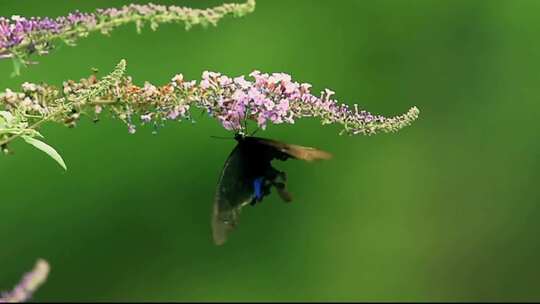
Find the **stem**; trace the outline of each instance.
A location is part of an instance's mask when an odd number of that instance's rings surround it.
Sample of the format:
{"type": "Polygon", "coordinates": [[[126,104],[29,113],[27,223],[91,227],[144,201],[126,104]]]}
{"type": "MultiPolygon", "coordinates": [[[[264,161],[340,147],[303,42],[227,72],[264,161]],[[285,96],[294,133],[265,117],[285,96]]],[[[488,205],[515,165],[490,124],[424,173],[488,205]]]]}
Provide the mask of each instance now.
{"type": "Polygon", "coordinates": [[[90,105],[110,105],[118,103],[118,101],[116,100],[97,100],[95,101],[87,103],[90,105]]]}

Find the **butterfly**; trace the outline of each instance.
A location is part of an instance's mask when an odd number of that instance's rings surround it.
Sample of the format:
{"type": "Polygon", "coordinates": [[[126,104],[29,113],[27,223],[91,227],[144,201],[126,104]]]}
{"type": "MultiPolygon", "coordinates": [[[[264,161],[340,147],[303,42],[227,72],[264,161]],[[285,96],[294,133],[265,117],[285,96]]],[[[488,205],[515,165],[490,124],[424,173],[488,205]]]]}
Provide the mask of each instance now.
{"type": "Polygon", "coordinates": [[[290,158],[307,161],[324,160],[332,158],[330,153],[313,148],[289,144],[275,140],[237,134],[235,138],[237,144],[226,161],[219,179],[215,196],[212,217],[212,230],[214,243],[221,246],[226,242],[228,235],[238,224],[239,216],[242,208],[248,205],[254,206],[270,194],[271,188],[275,188],[280,197],[287,203],[293,200],[287,189],[287,177],[285,173],[274,168],[271,163],[275,159],[284,161],[290,158]]]}

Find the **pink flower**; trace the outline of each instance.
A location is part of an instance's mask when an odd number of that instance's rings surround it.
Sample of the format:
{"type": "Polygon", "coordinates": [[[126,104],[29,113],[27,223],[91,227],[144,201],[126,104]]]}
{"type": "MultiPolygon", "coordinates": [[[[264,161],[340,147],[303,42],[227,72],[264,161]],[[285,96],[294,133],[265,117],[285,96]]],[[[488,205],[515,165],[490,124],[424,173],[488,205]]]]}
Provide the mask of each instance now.
{"type": "Polygon", "coordinates": [[[244,91],[240,90],[236,90],[232,96],[232,99],[237,100],[235,101],[246,102],[249,98],[248,96],[244,91]]]}
{"type": "Polygon", "coordinates": [[[289,110],[289,100],[287,99],[282,99],[277,106],[277,111],[278,109],[279,113],[284,114],[289,110]]]}
{"type": "Polygon", "coordinates": [[[143,94],[147,99],[151,98],[155,95],[159,94],[159,92],[157,88],[148,82],[146,82],[143,88],[143,94]]]}
{"type": "Polygon", "coordinates": [[[149,123],[152,119],[153,113],[147,113],[149,114],[141,115],[141,117],[140,117],[142,122],[145,123],[149,123]]]}
{"type": "Polygon", "coordinates": [[[212,86],[211,81],[207,79],[203,79],[201,82],[200,86],[201,88],[206,90],[210,88],[212,86]]]}
{"type": "Polygon", "coordinates": [[[234,79],[234,83],[238,85],[242,90],[246,90],[250,88],[252,84],[251,82],[246,81],[244,76],[240,76],[242,77],[237,77],[234,79]]]}
{"type": "Polygon", "coordinates": [[[172,82],[173,86],[179,86],[184,82],[184,78],[183,74],[177,74],[174,78],[173,76],[172,82]]]}
{"type": "Polygon", "coordinates": [[[135,134],[136,132],[136,126],[132,124],[129,124],[128,126],[128,130],[129,134],[135,134]]]}
{"type": "Polygon", "coordinates": [[[234,82],[229,77],[225,76],[221,76],[218,78],[218,82],[220,86],[225,87],[230,85],[234,82]]]}
{"type": "Polygon", "coordinates": [[[253,102],[255,105],[259,106],[265,103],[265,95],[260,92],[258,88],[252,87],[253,88],[249,89],[248,96],[253,102]]]}

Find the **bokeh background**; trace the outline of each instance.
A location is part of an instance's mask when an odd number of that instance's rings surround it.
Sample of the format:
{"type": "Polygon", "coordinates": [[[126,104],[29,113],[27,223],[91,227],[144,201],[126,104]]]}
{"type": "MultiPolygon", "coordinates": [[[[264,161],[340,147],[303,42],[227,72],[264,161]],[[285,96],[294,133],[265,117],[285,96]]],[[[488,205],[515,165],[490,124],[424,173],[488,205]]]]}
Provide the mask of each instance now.
{"type": "MultiPolygon", "coordinates": [[[[226,18],[217,28],[185,30],[181,25],[169,25],[137,35],[133,25],[115,30],[110,38],[95,33],[75,47],[62,47],[16,78],[8,78],[12,68],[10,61],[0,62],[0,90],[17,87],[24,81],[60,83],[64,80],[85,77],[93,66],[106,73],[122,58],[128,59],[128,72],[139,85],[147,80],[161,85],[180,72],[190,79],[198,79],[205,69],[236,75],[247,74],[254,70],[291,73],[297,81],[313,83],[315,92],[329,87],[337,92],[338,99],[384,115],[400,114],[415,104],[423,111],[417,123],[395,135],[339,137],[337,126],[321,127],[317,121],[300,121],[294,126],[271,126],[262,136],[323,148],[335,154],[334,160],[312,164],[290,161],[276,165],[288,171],[295,202],[286,206],[274,194],[261,205],[243,211],[241,223],[225,247],[215,247],[211,241],[210,214],[217,178],[234,141],[213,139],[209,136],[232,136],[206,116],[196,117],[197,123],[169,124],[154,136],[149,126],[130,136],[121,122],[106,118],[96,125],[85,119],[76,130],[53,125],[42,128],[48,142],[59,150],[70,168],[65,173],[45,155],[21,143],[14,144],[15,155],[0,159],[0,289],[10,289],[40,256],[52,263],[51,276],[34,301],[70,300],[79,301],[235,301],[333,300],[342,301],[461,301],[540,300],[539,141],[540,2],[536,0],[498,1],[450,0],[317,1],[259,0],[256,12],[241,19],[226,18]]],[[[59,16],[77,9],[84,11],[127,4],[122,0],[67,1],[0,1],[0,15],[59,16]]],[[[155,1],[155,3],[210,7],[222,1],[155,1]]]]}

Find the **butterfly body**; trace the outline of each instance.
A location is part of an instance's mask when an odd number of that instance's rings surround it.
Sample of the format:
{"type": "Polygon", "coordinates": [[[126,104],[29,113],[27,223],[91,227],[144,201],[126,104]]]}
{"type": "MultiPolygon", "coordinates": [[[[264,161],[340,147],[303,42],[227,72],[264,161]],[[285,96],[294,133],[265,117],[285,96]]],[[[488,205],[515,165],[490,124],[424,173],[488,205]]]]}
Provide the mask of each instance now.
{"type": "Polygon", "coordinates": [[[212,226],[214,242],[218,245],[225,243],[228,234],[237,225],[241,208],[247,205],[253,206],[262,201],[264,197],[270,194],[272,186],[276,189],[281,198],[285,201],[291,201],[291,197],[286,187],[286,174],[272,167],[272,160],[276,159],[284,161],[290,158],[300,159],[308,161],[320,159],[329,159],[331,154],[312,148],[286,144],[278,141],[249,136],[237,135],[235,138],[238,143],[229,156],[224,166],[217,188],[212,219],[212,226]]]}

